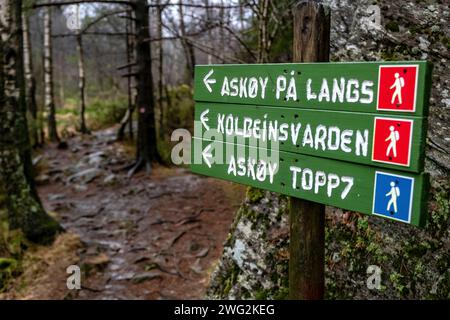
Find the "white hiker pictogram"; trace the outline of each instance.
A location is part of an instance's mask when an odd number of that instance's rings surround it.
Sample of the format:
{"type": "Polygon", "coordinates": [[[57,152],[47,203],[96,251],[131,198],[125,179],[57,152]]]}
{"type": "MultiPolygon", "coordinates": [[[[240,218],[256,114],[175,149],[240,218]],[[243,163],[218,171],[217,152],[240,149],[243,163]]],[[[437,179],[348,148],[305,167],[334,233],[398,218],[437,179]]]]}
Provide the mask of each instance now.
{"type": "Polygon", "coordinates": [[[403,77],[400,77],[399,73],[395,73],[395,78],[396,78],[390,89],[394,89],[394,91],[391,100],[391,104],[394,104],[395,99],[397,98],[399,104],[402,104],[402,93],[401,91],[404,86],[405,86],[405,82],[403,77]]]}
{"type": "Polygon", "coordinates": [[[390,190],[386,195],[386,197],[391,197],[387,205],[387,211],[390,211],[392,206],[394,207],[394,212],[397,213],[397,199],[400,195],[400,189],[396,185],[394,181],[390,182],[391,189],[390,190]]]}
{"type": "Polygon", "coordinates": [[[385,139],[386,143],[388,141],[390,141],[389,145],[386,151],[386,156],[390,156],[389,155],[391,152],[392,151],[394,157],[397,157],[397,148],[396,150],[397,145],[397,141],[401,140],[400,139],[400,135],[398,131],[397,130],[396,131],[394,126],[390,126],[390,132],[389,136],[385,139]]]}

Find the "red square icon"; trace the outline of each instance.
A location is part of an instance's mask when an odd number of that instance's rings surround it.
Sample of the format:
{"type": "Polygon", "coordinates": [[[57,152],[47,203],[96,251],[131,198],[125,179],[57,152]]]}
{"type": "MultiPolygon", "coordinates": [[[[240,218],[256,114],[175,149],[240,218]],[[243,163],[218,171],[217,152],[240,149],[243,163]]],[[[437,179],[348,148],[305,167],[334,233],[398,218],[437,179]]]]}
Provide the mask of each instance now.
{"type": "Polygon", "coordinates": [[[387,163],[404,166],[409,166],[412,141],[413,120],[398,119],[390,118],[385,118],[375,117],[374,122],[373,147],[372,150],[372,161],[387,163]]]}
{"type": "Polygon", "coordinates": [[[414,112],[416,105],[417,80],[418,74],[418,65],[383,65],[379,67],[378,93],[377,110],[395,111],[404,112],[414,112]]]}

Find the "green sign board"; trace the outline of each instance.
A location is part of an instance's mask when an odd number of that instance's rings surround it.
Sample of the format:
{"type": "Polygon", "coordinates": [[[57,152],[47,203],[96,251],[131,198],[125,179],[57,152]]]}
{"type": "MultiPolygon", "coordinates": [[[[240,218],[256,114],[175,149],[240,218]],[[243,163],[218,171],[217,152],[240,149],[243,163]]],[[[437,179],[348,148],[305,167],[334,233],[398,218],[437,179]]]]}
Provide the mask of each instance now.
{"type": "Polygon", "coordinates": [[[415,62],[382,62],[316,63],[267,64],[235,65],[207,65],[197,66],[195,72],[195,92],[194,97],[196,101],[231,103],[314,109],[376,113],[380,112],[426,116],[428,111],[428,88],[430,81],[430,67],[425,60],[415,62]]]}
{"type": "Polygon", "coordinates": [[[425,211],[427,174],[413,174],[338,161],[287,152],[215,141],[211,141],[194,138],[192,152],[193,161],[191,168],[193,172],[260,188],[280,193],[287,195],[363,213],[376,215],[416,225],[424,225],[423,217],[420,213],[425,211]],[[396,193],[400,189],[400,194],[394,202],[389,194],[393,189],[396,193]]]}
{"type": "Polygon", "coordinates": [[[195,74],[195,126],[191,167],[193,172],[249,185],[316,202],[417,225],[424,223],[428,176],[422,172],[423,168],[431,68],[426,61],[409,62],[313,63],[197,66],[195,74]]]}
{"type": "Polygon", "coordinates": [[[418,172],[422,171],[425,139],[422,135],[426,132],[425,128],[426,123],[421,117],[390,116],[386,115],[381,116],[374,114],[276,107],[198,102],[195,111],[196,131],[194,135],[209,138],[222,141],[233,142],[247,145],[251,139],[257,140],[258,144],[268,148],[275,147],[284,151],[389,168],[400,168],[405,171],[418,172]],[[392,133],[391,126],[395,128],[394,132],[399,138],[395,143],[395,149],[388,147],[394,144],[389,138],[392,133]]]}

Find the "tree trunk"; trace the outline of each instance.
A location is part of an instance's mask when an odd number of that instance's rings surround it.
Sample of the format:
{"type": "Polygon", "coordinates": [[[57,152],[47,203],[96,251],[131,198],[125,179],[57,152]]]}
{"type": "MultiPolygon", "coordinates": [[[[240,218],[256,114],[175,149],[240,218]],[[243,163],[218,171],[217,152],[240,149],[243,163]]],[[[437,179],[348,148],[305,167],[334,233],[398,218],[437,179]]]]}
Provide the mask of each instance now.
{"type": "Polygon", "coordinates": [[[219,9],[220,29],[220,39],[219,52],[220,59],[222,64],[226,62],[224,56],[225,58],[225,31],[223,27],[224,27],[225,23],[225,12],[223,8],[224,4],[224,2],[225,1],[221,0],[220,5],[223,7],[219,9]]]}
{"type": "Polygon", "coordinates": [[[157,0],[156,5],[157,3],[157,36],[160,40],[158,44],[158,104],[160,112],[159,123],[159,135],[161,139],[164,139],[164,113],[163,94],[164,90],[163,67],[163,39],[162,41],[163,35],[163,30],[162,13],[161,0],[157,0]]]}
{"type": "MultiPolygon", "coordinates": [[[[132,12],[128,10],[127,15],[128,16],[127,23],[126,48],[127,52],[127,62],[129,65],[128,69],[128,73],[132,73],[131,66],[131,62],[135,59],[134,54],[133,41],[135,40],[133,37],[134,32],[132,18],[132,12]]],[[[131,141],[134,135],[133,132],[133,112],[135,108],[134,92],[133,88],[133,77],[128,77],[127,80],[128,107],[129,118],[128,120],[129,132],[129,137],[131,141]]]]}
{"type": "Polygon", "coordinates": [[[137,92],[136,105],[138,113],[138,130],[136,156],[136,162],[133,167],[129,172],[129,177],[145,165],[148,174],[151,168],[151,162],[159,159],[157,148],[157,144],[155,122],[155,115],[154,111],[155,107],[153,82],[152,73],[152,64],[150,42],[145,40],[149,38],[149,18],[147,4],[147,0],[135,0],[134,4],[135,16],[135,25],[137,37],[135,43],[136,47],[137,77],[137,92]]]}
{"type": "Polygon", "coordinates": [[[24,70],[25,80],[26,102],[26,110],[30,113],[32,121],[31,128],[32,146],[35,147],[40,145],[39,137],[38,132],[37,106],[36,97],[36,80],[33,74],[32,53],[31,49],[30,36],[28,16],[27,13],[22,13],[23,42],[23,50],[24,70]]]}
{"type": "Polygon", "coordinates": [[[244,0],[240,0],[239,3],[239,15],[240,29],[243,30],[244,30],[244,19],[245,21],[244,14],[244,9],[246,2],[244,0]]]}
{"type": "MultiPolygon", "coordinates": [[[[208,43],[206,44],[210,45],[213,43],[212,30],[211,11],[210,7],[209,0],[204,0],[204,4],[206,13],[206,16],[208,28],[208,43]]],[[[212,57],[211,53],[208,53],[207,58],[208,64],[212,64],[212,57]]]]}
{"type": "Polygon", "coordinates": [[[268,53],[269,49],[268,44],[268,38],[267,27],[269,16],[268,18],[269,4],[269,0],[261,0],[258,6],[258,63],[266,63],[268,60],[268,53]]]}
{"type": "Polygon", "coordinates": [[[84,59],[84,55],[82,38],[82,34],[78,33],[76,37],[76,44],[78,55],[78,60],[79,82],[80,104],[80,132],[84,134],[89,134],[90,132],[86,126],[85,115],[86,104],[85,103],[85,78],[84,59]]]}
{"type": "Polygon", "coordinates": [[[181,42],[185,52],[188,75],[187,83],[192,84],[194,77],[194,68],[196,63],[195,56],[194,48],[189,40],[186,35],[186,30],[184,20],[183,4],[181,0],[178,2],[180,22],[179,20],[181,37],[181,42]]]}
{"type": "MultiPolygon", "coordinates": [[[[132,115],[135,107],[134,103],[133,94],[133,76],[127,76],[127,111],[121,121],[121,124],[117,133],[117,140],[122,141],[125,136],[125,130],[128,124],[129,132],[129,137],[131,141],[133,138],[133,122],[132,115]]],[[[128,75],[132,74],[132,61],[134,60],[133,49],[133,44],[132,35],[134,32],[132,26],[132,11],[127,11],[125,43],[126,45],[126,58],[127,66],[126,70],[128,75]]]]}
{"type": "Polygon", "coordinates": [[[49,140],[52,142],[59,142],[59,138],[56,125],[55,108],[53,87],[53,75],[52,54],[52,50],[51,25],[52,27],[51,18],[51,7],[46,7],[44,10],[44,88],[45,102],[44,102],[47,113],[48,133],[49,140]]]}
{"type": "Polygon", "coordinates": [[[6,203],[8,210],[8,221],[11,229],[20,228],[29,240],[41,243],[48,243],[52,241],[56,233],[60,228],[58,224],[46,214],[36,194],[34,186],[29,183],[29,175],[31,161],[30,152],[30,143],[28,137],[28,131],[25,113],[25,83],[23,71],[23,49],[22,44],[23,38],[21,22],[21,0],[0,0],[0,32],[1,36],[0,65],[0,161],[1,168],[0,173],[0,183],[4,188],[7,194],[6,203]]]}

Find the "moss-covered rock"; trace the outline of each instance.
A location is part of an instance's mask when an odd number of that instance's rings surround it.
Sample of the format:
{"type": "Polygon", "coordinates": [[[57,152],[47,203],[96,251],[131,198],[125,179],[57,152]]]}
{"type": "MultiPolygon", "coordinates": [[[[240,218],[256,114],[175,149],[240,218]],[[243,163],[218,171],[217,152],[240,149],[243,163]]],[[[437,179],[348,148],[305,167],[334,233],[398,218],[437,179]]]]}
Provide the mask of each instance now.
{"type": "Polygon", "coordinates": [[[268,298],[273,299],[286,297],[287,282],[284,276],[288,269],[287,250],[288,241],[287,216],[286,212],[287,202],[285,198],[281,199],[270,192],[255,189],[247,192],[248,198],[238,211],[229,235],[225,244],[225,249],[219,264],[213,274],[207,296],[213,299],[236,298],[259,299],[268,298]]]}

